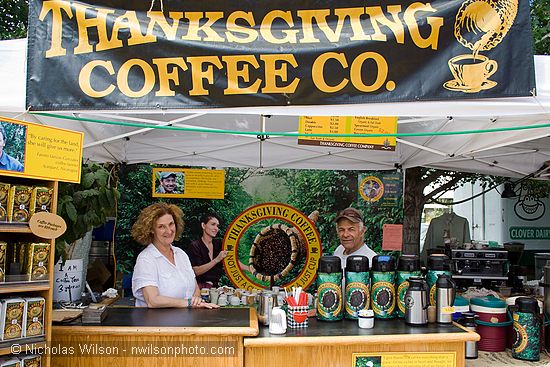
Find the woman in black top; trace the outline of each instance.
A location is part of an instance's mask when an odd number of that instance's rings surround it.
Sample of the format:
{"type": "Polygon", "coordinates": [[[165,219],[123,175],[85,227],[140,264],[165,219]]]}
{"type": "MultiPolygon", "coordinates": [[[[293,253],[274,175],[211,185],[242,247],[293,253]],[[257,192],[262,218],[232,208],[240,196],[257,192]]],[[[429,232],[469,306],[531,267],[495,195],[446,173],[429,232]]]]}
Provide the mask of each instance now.
{"type": "Polygon", "coordinates": [[[191,242],[186,251],[189,257],[193,269],[196,275],[196,279],[200,288],[206,288],[217,287],[220,279],[224,271],[221,262],[227,255],[227,251],[222,251],[221,241],[215,238],[219,231],[219,226],[220,222],[218,217],[214,214],[208,214],[201,217],[200,222],[202,229],[202,234],[200,238],[191,242]]]}

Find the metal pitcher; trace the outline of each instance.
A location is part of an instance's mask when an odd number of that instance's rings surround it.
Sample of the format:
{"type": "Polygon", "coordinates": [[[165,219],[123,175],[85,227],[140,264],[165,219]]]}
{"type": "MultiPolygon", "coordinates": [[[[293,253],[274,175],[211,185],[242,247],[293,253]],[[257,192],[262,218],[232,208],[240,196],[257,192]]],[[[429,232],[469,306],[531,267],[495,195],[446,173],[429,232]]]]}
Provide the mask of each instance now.
{"type": "Polygon", "coordinates": [[[263,291],[260,295],[259,305],[258,312],[258,318],[259,322],[265,325],[269,325],[272,311],[273,307],[279,306],[277,300],[277,296],[273,292],[269,291],[263,291]]]}
{"type": "Polygon", "coordinates": [[[407,324],[418,325],[426,325],[428,322],[427,309],[429,305],[428,294],[428,286],[425,280],[421,277],[408,277],[409,286],[404,298],[405,308],[405,321],[407,324]]]}
{"type": "Polygon", "coordinates": [[[454,303],[456,291],[456,285],[454,281],[446,274],[440,274],[436,283],[436,303],[437,323],[448,324],[452,323],[452,315],[454,311],[454,303]]]}

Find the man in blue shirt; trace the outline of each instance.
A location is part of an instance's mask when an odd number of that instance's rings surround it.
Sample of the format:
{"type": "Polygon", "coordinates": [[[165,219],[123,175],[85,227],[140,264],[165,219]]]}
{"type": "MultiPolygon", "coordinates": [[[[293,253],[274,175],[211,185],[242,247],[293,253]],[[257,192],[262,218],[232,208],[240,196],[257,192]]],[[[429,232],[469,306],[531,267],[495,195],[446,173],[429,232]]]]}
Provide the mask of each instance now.
{"type": "Polygon", "coordinates": [[[24,168],[22,164],[16,159],[7,154],[4,150],[4,147],[6,143],[7,138],[6,133],[4,128],[1,123],[0,126],[0,170],[7,170],[14,171],[23,172],[24,168]]]}

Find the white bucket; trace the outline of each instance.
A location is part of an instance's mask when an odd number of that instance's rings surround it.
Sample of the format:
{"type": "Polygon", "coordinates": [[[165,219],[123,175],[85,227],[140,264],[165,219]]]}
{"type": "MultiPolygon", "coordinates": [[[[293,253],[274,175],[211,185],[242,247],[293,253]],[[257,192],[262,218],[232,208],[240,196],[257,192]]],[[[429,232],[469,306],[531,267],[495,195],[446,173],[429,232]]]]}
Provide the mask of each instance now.
{"type": "Polygon", "coordinates": [[[75,259],[73,260],[66,260],[65,264],[61,264],[61,260],[56,263],[54,271],[54,280],[53,301],[58,302],[62,301],[73,302],[80,301],[82,294],[81,288],[82,282],[83,259],[75,259]]]}

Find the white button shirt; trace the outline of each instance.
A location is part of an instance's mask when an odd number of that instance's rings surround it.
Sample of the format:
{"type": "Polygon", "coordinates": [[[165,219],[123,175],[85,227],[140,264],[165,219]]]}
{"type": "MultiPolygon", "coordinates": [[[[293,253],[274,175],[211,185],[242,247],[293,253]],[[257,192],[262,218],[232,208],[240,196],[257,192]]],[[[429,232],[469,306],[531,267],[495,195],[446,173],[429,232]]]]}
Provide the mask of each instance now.
{"type": "Polygon", "coordinates": [[[149,244],[138,256],[134,269],[132,280],[132,288],[133,294],[136,299],[135,307],[147,307],[143,294],[143,287],[148,286],[153,286],[158,288],[160,295],[165,296],[182,299],[192,297],[196,286],[195,274],[193,270],[189,259],[186,253],[181,249],[177,247],[171,246],[174,254],[175,265],[170,262],[165,256],[161,254],[153,244],[149,244]]]}

